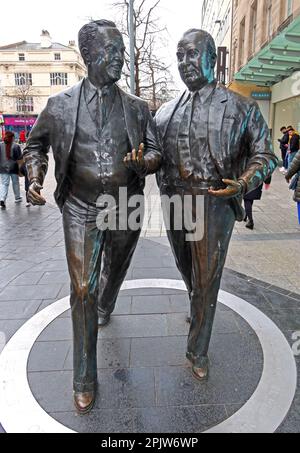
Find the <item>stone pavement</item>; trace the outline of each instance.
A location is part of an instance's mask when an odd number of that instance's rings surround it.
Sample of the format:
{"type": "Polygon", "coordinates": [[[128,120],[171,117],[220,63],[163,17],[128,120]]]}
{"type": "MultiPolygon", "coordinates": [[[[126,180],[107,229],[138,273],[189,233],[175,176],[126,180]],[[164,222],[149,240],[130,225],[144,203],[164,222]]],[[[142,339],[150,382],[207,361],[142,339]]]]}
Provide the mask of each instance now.
{"type": "MultiPolygon", "coordinates": [[[[259,384],[264,364],[262,348],[255,331],[237,313],[223,305],[219,305],[210,354],[212,365],[210,380],[205,384],[199,384],[192,378],[185,359],[185,351],[188,326],[185,321],[188,310],[187,294],[174,288],[148,288],[122,291],[111,325],[99,333],[98,362],[99,392],[95,408],[88,417],[79,417],[74,413],[71,396],[72,354],[70,313],[66,312],[59,316],[44,329],[34,345],[28,360],[28,380],[33,395],[44,410],[60,423],[78,432],[190,432],[201,432],[226,420],[247,402],[259,384]],[[53,399],[54,391],[59,397],[53,399]]],[[[252,232],[246,230],[242,223],[236,227],[222,283],[222,289],[241,298],[260,310],[277,325],[297,354],[298,350],[295,346],[298,332],[300,339],[300,295],[298,254],[299,250],[299,228],[297,224],[295,205],[280,174],[275,174],[272,188],[256,206],[256,230],[252,232]]],[[[15,205],[10,197],[7,211],[0,212],[0,349],[22,325],[51,304],[69,295],[69,280],[66,264],[60,214],[52,200],[53,178],[49,177],[45,185],[45,194],[49,202],[44,208],[27,208],[23,205],[15,205]]],[[[146,226],[126,280],[162,279],[181,280],[162,227],[159,234],[146,226]]],[[[300,391],[298,386],[293,404],[286,419],[281,424],[278,432],[300,432],[300,391]]],[[[149,178],[146,191],[148,195],[156,192],[153,178],[149,178]]],[[[157,219],[159,214],[157,205],[148,215],[157,219]]],[[[300,356],[296,358],[299,379],[300,356]]],[[[276,397],[273,403],[276,410],[276,397]]]]}

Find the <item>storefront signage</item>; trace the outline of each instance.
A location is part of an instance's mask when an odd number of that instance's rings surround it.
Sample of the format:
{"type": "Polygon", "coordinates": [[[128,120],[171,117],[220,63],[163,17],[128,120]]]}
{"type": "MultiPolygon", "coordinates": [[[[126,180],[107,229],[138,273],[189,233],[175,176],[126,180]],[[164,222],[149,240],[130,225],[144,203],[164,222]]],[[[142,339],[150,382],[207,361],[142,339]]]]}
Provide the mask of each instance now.
{"type": "Polygon", "coordinates": [[[252,98],[256,100],[271,100],[271,93],[269,92],[252,92],[251,95],[252,98]]]}
{"type": "Polygon", "coordinates": [[[36,120],[36,118],[30,118],[12,117],[6,117],[4,120],[5,127],[6,126],[32,126],[35,124],[36,120]]]}

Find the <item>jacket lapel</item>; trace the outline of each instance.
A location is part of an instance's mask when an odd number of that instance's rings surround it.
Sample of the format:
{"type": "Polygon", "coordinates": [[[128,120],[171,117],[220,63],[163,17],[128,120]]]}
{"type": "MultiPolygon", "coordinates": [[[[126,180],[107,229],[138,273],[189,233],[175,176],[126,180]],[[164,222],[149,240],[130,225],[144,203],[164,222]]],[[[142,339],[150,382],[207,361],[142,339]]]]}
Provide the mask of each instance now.
{"type": "Polygon", "coordinates": [[[214,161],[216,166],[220,170],[221,176],[224,176],[224,159],[222,155],[222,142],[221,138],[223,122],[225,113],[227,106],[228,96],[226,90],[219,86],[218,85],[213,95],[209,113],[209,145],[211,156],[214,161]]]}
{"type": "Polygon", "coordinates": [[[117,86],[116,86],[118,91],[119,91],[123,107],[124,114],[126,127],[129,140],[132,149],[138,149],[140,144],[143,140],[142,127],[142,122],[143,118],[141,113],[141,119],[139,119],[139,111],[137,107],[137,104],[134,99],[130,97],[130,96],[117,86]]]}
{"type": "Polygon", "coordinates": [[[80,98],[84,80],[82,81],[64,93],[65,97],[64,108],[64,150],[69,154],[72,148],[73,143],[75,135],[79,108],[80,98]]]}
{"type": "Polygon", "coordinates": [[[184,91],[181,96],[171,101],[165,106],[164,106],[162,111],[158,113],[157,118],[157,123],[160,130],[160,134],[163,142],[166,135],[169,125],[176,110],[178,105],[180,104],[184,97],[188,97],[189,93],[188,91],[184,91]],[[160,116],[162,120],[162,124],[160,121],[160,116]]]}

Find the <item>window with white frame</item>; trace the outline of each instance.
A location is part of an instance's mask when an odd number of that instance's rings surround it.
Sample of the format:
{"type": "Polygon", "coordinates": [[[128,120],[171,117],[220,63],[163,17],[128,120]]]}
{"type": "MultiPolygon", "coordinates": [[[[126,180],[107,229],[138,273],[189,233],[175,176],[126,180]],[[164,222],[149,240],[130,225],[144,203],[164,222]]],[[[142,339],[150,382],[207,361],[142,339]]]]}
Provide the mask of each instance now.
{"type": "Polygon", "coordinates": [[[59,85],[67,85],[68,83],[68,74],[66,73],[51,73],[50,76],[50,83],[52,86],[59,85]]]}
{"type": "Polygon", "coordinates": [[[55,53],[54,56],[55,61],[61,61],[61,54],[59,53],[55,53]]]}
{"type": "Polygon", "coordinates": [[[30,73],[15,73],[15,84],[16,86],[27,85],[32,85],[32,74],[30,73]]]}
{"type": "Polygon", "coordinates": [[[23,53],[19,53],[18,55],[19,61],[25,61],[25,54],[23,53]]]}
{"type": "Polygon", "coordinates": [[[34,106],[33,97],[29,96],[27,96],[23,98],[17,98],[16,103],[16,108],[17,112],[21,113],[32,112],[34,111],[34,106]]]}

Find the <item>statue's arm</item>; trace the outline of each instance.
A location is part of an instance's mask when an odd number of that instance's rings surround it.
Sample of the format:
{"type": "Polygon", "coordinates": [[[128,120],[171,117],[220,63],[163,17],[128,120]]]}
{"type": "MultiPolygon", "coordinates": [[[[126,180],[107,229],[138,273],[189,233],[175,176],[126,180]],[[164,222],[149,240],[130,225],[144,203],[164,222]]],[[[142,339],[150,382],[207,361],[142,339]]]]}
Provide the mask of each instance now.
{"type": "Polygon", "coordinates": [[[257,104],[253,104],[249,111],[247,124],[246,135],[248,142],[249,152],[247,164],[246,168],[243,174],[239,177],[239,181],[243,182],[244,186],[244,192],[247,193],[252,191],[261,185],[275,170],[278,164],[278,160],[274,152],[268,127],[257,104]]]}
{"type": "Polygon", "coordinates": [[[50,113],[49,102],[38,118],[36,123],[31,132],[24,150],[23,155],[30,183],[35,182],[42,186],[48,169],[48,154],[50,146],[50,134],[52,122],[52,117],[50,113]]]}
{"type": "Polygon", "coordinates": [[[153,174],[157,172],[160,168],[162,159],[162,156],[157,136],[156,124],[150,112],[148,106],[145,113],[146,115],[146,124],[144,136],[145,153],[144,155],[146,171],[145,175],[153,174]]]}
{"type": "Polygon", "coordinates": [[[144,178],[148,175],[156,173],[160,169],[162,160],[162,155],[157,137],[157,133],[155,124],[149,109],[147,105],[144,105],[143,116],[144,121],[143,126],[143,141],[140,145],[138,150],[135,149],[124,158],[124,162],[128,169],[129,167],[136,172],[140,178],[144,178]]]}

